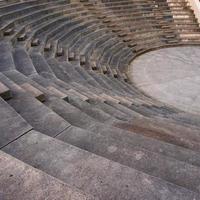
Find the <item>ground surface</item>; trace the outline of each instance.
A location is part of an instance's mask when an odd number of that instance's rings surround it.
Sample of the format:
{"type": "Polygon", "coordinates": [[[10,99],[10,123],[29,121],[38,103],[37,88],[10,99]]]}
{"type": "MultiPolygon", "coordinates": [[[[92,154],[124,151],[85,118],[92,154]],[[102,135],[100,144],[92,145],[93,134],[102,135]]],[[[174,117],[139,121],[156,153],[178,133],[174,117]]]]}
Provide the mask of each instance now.
{"type": "Polygon", "coordinates": [[[185,111],[195,113],[200,113],[200,47],[189,46],[191,47],[181,47],[167,48],[154,51],[145,54],[139,57],[132,62],[130,69],[130,76],[132,81],[141,89],[146,93],[157,99],[161,100],[161,101],[174,106],[185,111]]]}

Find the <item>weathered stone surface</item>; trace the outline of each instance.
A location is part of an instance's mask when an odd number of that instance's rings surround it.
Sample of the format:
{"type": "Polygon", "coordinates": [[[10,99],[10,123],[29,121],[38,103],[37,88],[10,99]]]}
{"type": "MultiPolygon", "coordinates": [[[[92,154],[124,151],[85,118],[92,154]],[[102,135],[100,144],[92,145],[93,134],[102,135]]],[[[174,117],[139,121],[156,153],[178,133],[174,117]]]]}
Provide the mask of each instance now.
{"type": "Polygon", "coordinates": [[[71,187],[55,178],[20,161],[7,154],[0,151],[0,199],[5,200],[9,200],[13,199],[18,200],[42,200],[46,199],[57,200],[92,200],[93,198],[88,195],[84,194],[75,188],[71,187]]]}
{"type": "Polygon", "coordinates": [[[35,74],[36,72],[36,71],[30,58],[28,54],[24,48],[20,47],[18,48],[16,48],[13,53],[13,57],[15,64],[16,69],[22,73],[23,74],[28,76],[32,74],[35,74]]]}
{"type": "Polygon", "coordinates": [[[2,147],[6,145],[10,142],[14,140],[25,133],[31,130],[32,128],[20,115],[16,113],[14,109],[9,106],[4,100],[0,98],[0,147],[2,147]]]}
{"type": "Polygon", "coordinates": [[[56,88],[52,86],[48,86],[47,89],[57,96],[61,98],[62,99],[67,100],[68,98],[67,94],[64,93],[56,88]]]}
{"type": "Polygon", "coordinates": [[[120,102],[120,101],[116,99],[111,96],[108,95],[104,93],[103,92],[100,96],[105,99],[106,102],[111,102],[112,103],[119,104],[120,102]]]}
{"type": "Polygon", "coordinates": [[[193,113],[199,114],[200,108],[200,95],[199,90],[200,80],[199,76],[200,72],[199,63],[200,60],[198,55],[200,51],[200,47],[178,47],[174,48],[168,48],[155,51],[146,54],[133,61],[131,65],[130,72],[131,73],[130,77],[132,80],[138,87],[149,95],[161,101],[174,106],[182,110],[193,113]]]}
{"type": "Polygon", "coordinates": [[[32,96],[28,94],[20,87],[12,81],[2,74],[0,74],[0,80],[8,85],[8,87],[12,89],[13,93],[13,98],[8,101],[9,105],[13,107],[27,122],[37,130],[50,135],[52,136],[57,133],[57,134],[61,132],[67,128],[70,124],[68,123],[62,118],[32,96]]]}
{"type": "Polygon", "coordinates": [[[70,97],[70,95],[73,97],[81,99],[83,101],[89,101],[89,98],[87,96],[83,95],[75,90],[73,89],[69,89],[71,90],[67,90],[66,92],[69,97],[70,97]]]}
{"type": "Polygon", "coordinates": [[[32,84],[27,83],[23,83],[25,84],[20,85],[21,87],[37,99],[42,102],[46,101],[45,100],[45,96],[44,93],[39,90],[31,85],[32,84]]]}
{"type": "Polygon", "coordinates": [[[153,54],[145,60],[145,66],[138,65],[139,75],[135,73],[141,82],[140,76],[148,82],[145,88],[150,89],[154,88],[155,98],[148,96],[134,83],[130,84],[127,71],[131,62],[140,54],[153,49],[167,46],[189,44],[200,44],[200,32],[199,25],[191,8],[186,1],[180,0],[156,1],[109,0],[95,1],[43,0],[22,1],[16,0],[8,1],[0,0],[0,81],[7,86],[12,93],[12,98],[7,101],[0,99],[0,147],[9,153],[32,165],[22,164],[14,164],[9,159],[9,164],[0,161],[0,166],[7,173],[0,173],[5,181],[0,182],[0,187],[3,183],[3,198],[14,199],[86,199],[67,185],[67,197],[63,196],[65,192],[56,177],[71,185],[93,194],[103,200],[199,200],[200,182],[200,133],[200,119],[198,111],[199,106],[198,85],[198,64],[199,58],[193,47],[185,47],[167,55],[169,50],[159,50],[167,54],[153,54]],[[168,95],[168,102],[176,100],[174,104],[176,108],[160,101],[168,95]],[[12,172],[19,177],[12,181],[13,176],[7,179],[7,174],[12,172]],[[33,166],[42,170],[37,175],[33,166]],[[45,102],[39,102],[34,96],[43,101],[45,93],[45,102]],[[189,109],[185,109],[183,104],[188,104],[189,109]],[[53,180],[45,172],[54,176],[53,180]],[[182,53],[189,49],[189,54],[182,53]],[[151,57],[156,57],[153,63],[151,57]],[[160,86],[161,92],[156,91],[160,86]],[[187,112],[181,111],[182,107],[187,112]],[[169,95],[173,91],[175,95],[169,95]],[[23,169],[22,165],[28,166],[23,169]],[[31,85],[39,90],[33,89],[31,85]],[[164,89],[166,94],[162,95],[164,89]],[[155,96],[159,94],[159,99],[155,96]]]}
{"type": "Polygon", "coordinates": [[[134,198],[143,200],[144,199],[153,200],[158,199],[163,200],[167,199],[188,200],[194,199],[197,200],[200,198],[200,194],[195,193],[151,176],[145,174],[115,162],[113,162],[85,151],[34,131],[30,132],[4,148],[4,151],[29,164],[36,167],[53,176],[58,178],[63,181],[80,189],[87,193],[89,193],[102,199],[112,200],[114,199],[119,200],[123,199],[130,200],[134,198]]]}
{"type": "Polygon", "coordinates": [[[140,134],[137,134],[133,132],[128,132],[124,130],[113,127],[108,126],[104,123],[100,123],[95,120],[75,107],[65,102],[60,101],[56,99],[51,101],[50,108],[61,116],[66,120],[72,125],[91,131],[97,134],[101,135],[106,138],[114,138],[127,144],[128,143],[133,146],[141,147],[149,151],[162,154],[185,162],[188,162],[195,165],[200,166],[200,158],[197,153],[188,149],[182,148],[178,146],[163,142],[149,137],[145,137],[140,134]]]}
{"type": "Polygon", "coordinates": [[[5,42],[3,41],[1,42],[0,43],[0,71],[3,72],[1,71],[6,71],[11,70],[15,68],[14,63],[12,58],[12,54],[11,50],[12,48],[9,42],[5,42]]]}
{"type": "Polygon", "coordinates": [[[192,165],[185,162],[181,162],[172,158],[156,153],[148,151],[143,148],[135,146],[135,147],[127,143],[117,140],[113,138],[98,135],[92,132],[72,126],[55,137],[61,140],[93,153],[106,158],[120,163],[130,167],[146,173],[152,176],[158,177],[165,180],[175,184],[192,190],[200,193],[199,187],[200,183],[200,168],[192,165]]]}

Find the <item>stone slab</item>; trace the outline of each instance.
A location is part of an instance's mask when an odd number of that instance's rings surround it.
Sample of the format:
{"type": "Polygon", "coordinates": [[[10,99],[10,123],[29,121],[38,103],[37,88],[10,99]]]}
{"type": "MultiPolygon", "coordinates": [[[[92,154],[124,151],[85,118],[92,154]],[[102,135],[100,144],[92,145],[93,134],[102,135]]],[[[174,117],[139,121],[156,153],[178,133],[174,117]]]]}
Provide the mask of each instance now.
{"type": "Polygon", "coordinates": [[[178,108],[184,111],[196,114],[200,114],[200,69],[199,65],[200,59],[199,55],[200,51],[200,47],[186,46],[188,47],[181,47],[167,48],[154,51],[145,54],[139,57],[133,61],[130,67],[130,78],[133,83],[140,89],[150,96],[160,101],[178,108]]]}
{"type": "Polygon", "coordinates": [[[119,104],[120,102],[120,101],[113,97],[104,93],[103,92],[100,96],[105,99],[106,102],[111,102],[112,103],[119,104]]]}
{"type": "Polygon", "coordinates": [[[62,99],[67,100],[68,98],[68,96],[64,93],[56,88],[52,86],[49,86],[46,88],[58,97],[62,99]]]}
{"type": "Polygon", "coordinates": [[[9,105],[14,108],[16,112],[20,113],[21,116],[35,129],[44,133],[49,134],[52,136],[54,136],[50,134],[57,134],[61,132],[67,128],[70,124],[43,104],[37,100],[31,95],[27,94],[24,90],[12,81],[2,74],[0,74],[0,80],[8,86],[13,92],[13,98],[8,101],[9,105]]]}
{"type": "Polygon", "coordinates": [[[42,102],[46,101],[45,100],[45,96],[43,92],[41,92],[41,91],[30,84],[28,83],[24,83],[19,86],[21,87],[36,98],[38,100],[42,102]]]}
{"type": "Polygon", "coordinates": [[[134,200],[132,199],[143,200],[145,199],[152,200],[158,199],[163,200],[169,199],[184,200],[196,200],[200,199],[200,194],[191,191],[148,175],[115,162],[106,159],[68,144],[34,131],[31,131],[30,133],[23,136],[3,149],[4,151],[29,164],[36,167],[68,184],[72,185],[83,191],[101,199],[111,200],[115,199],[116,200],[134,200]]]}
{"type": "Polygon", "coordinates": [[[12,48],[9,42],[3,42],[5,41],[1,42],[0,43],[0,71],[3,72],[1,71],[6,71],[10,70],[15,69],[15,66],[13,61],[12,54],[11,52],[12,48]]]}
{"type": "Polygon", "coordinates": [[[19,114],[15,112],[15,110],[8,105],[4,100],[0,98],[0,147],[2,147],[6,145],[10,142],[14,140],[25,133],[31,130],[32,128],[19,114]]]}
{"type": "Polygon", "coordinates": [[[5,200],[35,200],[53,199],[56,200],[88,200],[93,198],[88,195],[83,194],[83,193],[76,189],[71,187],[57,179],[51,176],[50,176],[43,172],[34,168],[7,154],[1,151],[0,152],[0,199],[5,200]]]}
{"type": "Polygon", "coordinates": [[[70,98],[70,94],[71,95],[80,99],[83,101],[87,101],[88,103],[89,99],[89,98],[82,94],[73,89],[70,89],[66,91],[67,94],[70,98]]]}
{"type": "Polygon", "coordinates": [[[125,142],[119,141],[112,137],[107,137],[76,127],[72,126],[55,137],[63,141],[98,155],[130,167],[146,173],[152,176],[158,177],[165,180],[175,184],[189,189],[200,193],[200,187],[199,189],[200,181],[200,168],[171,158],[160,154],[147,151],[143,148],[135,147],[125,142]]]}

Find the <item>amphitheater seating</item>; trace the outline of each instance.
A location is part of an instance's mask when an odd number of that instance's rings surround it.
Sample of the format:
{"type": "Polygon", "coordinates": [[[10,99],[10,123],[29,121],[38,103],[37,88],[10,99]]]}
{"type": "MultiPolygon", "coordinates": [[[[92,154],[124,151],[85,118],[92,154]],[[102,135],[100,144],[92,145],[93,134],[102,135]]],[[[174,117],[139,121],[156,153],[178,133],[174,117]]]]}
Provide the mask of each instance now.
{"type": "Polygon", "coordinates": [[[60,181],[55,178],[48,175],[24,163],[1,151],[0,154],[1,164],[0,168],[1,174],[1,180],[3,184],[1,186],[1,190],[5,192],[1,196],[2,199],[25,199],[30,200],[36,197],[42,199],[49,198],[53,198],[58,200],[67,199],[79,200],[88,199],[88,200],[93,198],[84,194],[77,190],[68,186],[68,185],[60,181]],[[30,177],[32,181],[30,183],[30,177]]]}
{"type": "Polygon", "coordinates": [[[22,89],[26,90],[26,92],[31,94],[32,95],[37,99],[42,102],[46,101],[45,100],[45,96],[41,91],[34,87],[30,84],[29,83],[25,83],[19,86],[23,88],[22,89]]]}
{"type": "Polygon", "coordinates": [[[143,93],[128,79],[128,68],[131,61],[141,54],[159,48],[183,45],[200,45],[200,32],[199,25],[191,8],[185,0],[104,0],[94,1],[82,0],[78,1],[68,0],[11,0],[7,1],[1,0],[0,5],[0,157],[0,199],[67,199],[138,200],[172,199],[183,200],[200,200],[200,134],[200,119],[198,115],[186,112],[165,104],[143,93]]]}

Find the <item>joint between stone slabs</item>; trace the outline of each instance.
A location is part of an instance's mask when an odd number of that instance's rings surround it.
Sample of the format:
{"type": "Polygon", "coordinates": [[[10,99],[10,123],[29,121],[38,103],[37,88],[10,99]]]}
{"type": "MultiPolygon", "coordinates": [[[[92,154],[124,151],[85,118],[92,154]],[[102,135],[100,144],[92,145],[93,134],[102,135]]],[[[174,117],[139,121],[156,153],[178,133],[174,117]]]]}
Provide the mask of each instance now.
{"type": "Polygon", "coordinates": [[[0,151],[2,149],[13,142],[17,140],[28,133],[34,130],[32,127],[31,129],[25,132],[11,141],[1,147],[0,146],[0,151]]]}
{"type": "Polygon", "coordinates": [[[70,125],[65,128],[65,129],[58,133],[54,136],[52,137],[55,138],[59,135],[63,133],[65,131],[71,127],[72,127],[71,123],[70,125]]]}

